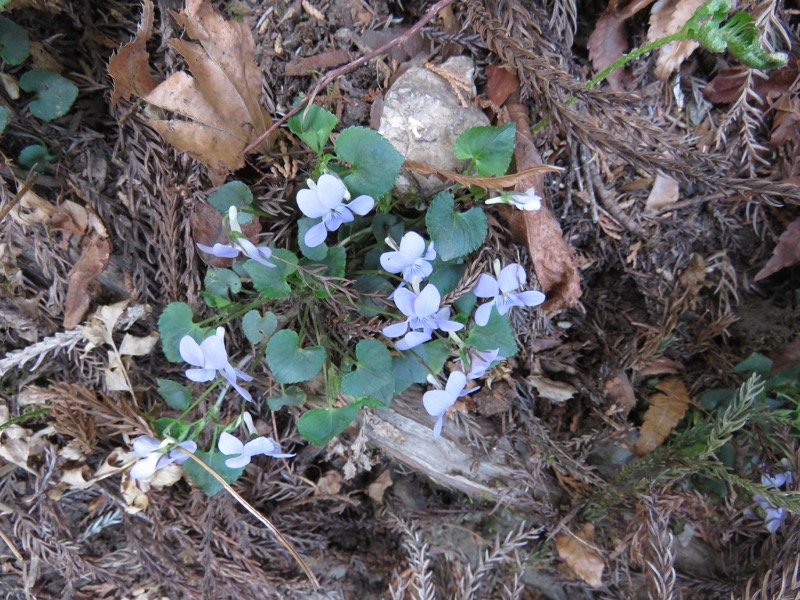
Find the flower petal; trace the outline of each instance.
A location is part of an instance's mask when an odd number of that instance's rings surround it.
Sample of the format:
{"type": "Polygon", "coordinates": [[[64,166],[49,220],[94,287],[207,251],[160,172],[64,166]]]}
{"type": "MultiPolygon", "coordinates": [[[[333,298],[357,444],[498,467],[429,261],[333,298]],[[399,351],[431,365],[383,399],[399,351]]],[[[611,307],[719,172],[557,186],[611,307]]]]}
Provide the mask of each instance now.
{"type": "Polygon", "coordinates": [[[244,454],[241,456],[232,458],[225,460],[225,465],[229,468],[233,469],[237,469],[242,468],[249,464],[251,460],[250,456],[244,454]]]}
{"type": "Polygon", "coordinates": [[[432,336],[429,332],[410,331],[402,339],[395,343],[395,347],[399,350],[405,351],[420,345],[430,340],[432,336]]]}
{"type": "Polygon", "coordinates": [[[179,343],[179,352],[182,359],[189,364],[199,367],[203,367],[205,363],[203,352],[199,344],[190,336],[187,335],[182,337],[179,343]]]}
{"type": "Polygon", "coordinates": [[[477,283],[472,292],[478,297],[483,298],[493,298],[499,294],[500,290],[496,279],[490,275],[486,274],[482,274],[479,278],[477,283]]]}
{"type": "Polygon", "coordinates": [[[398,287],[393,294],[393,300],[398,309],[407,317],[415,316],[414,306],[417,296],[412,291],[405,288],[398,287]]]}
{"type": "Polygon", "coordinates": [[[154,451],[146,457],[136,462],[130,470],[130,476],[134,479],[142,479],[147,478],[153,475],[157,469],[157,464],[163,455],[154,451]]]}
{"type": "Polygon", "coordinates": [[[425,241],[418,233],[411,231],[405,234],[401,239],[399,249],[401,253],[414,260],[421,257],[425,252],[425,241]]]}
{"type": "Polygon", "coordinates": [[[423,405],[430,416],[441,416],[450,407],[455,403],[457,396],[444,390],[433,390],[426,392],[423,396],[423,405]]]}
{"type": "Polygon", "coordinates": [[[291,454],[281,453],[280,445],[272,438],[262,436],[252,440],[245,445],[245,453],[251,456],[259,455],[264,455],[276,458],[286,458],[295,456],[295,454],[291,454]]]}
{"type": "Polygon", "coordinates": [[[449,395],[456,397],[459,395],[466,385],[466,375],[460,371],[453,371],[449,375],[445,390],[449,395]]]}
{"type": "Polygon", "coordinates": [[[300,210],[306,217],[313,218],[317,218],[321,217],[329,211],[321,202],[319,198],[318,191],[315,189],[302,189],[297,194],[297,203],[300,210]]]}
{"type": "Polygon", "coordinates": [[[375,205],[375,201],[372,197],[365,195],[360,195],[348,204],[346,205],[348,209],[352,211],[352,212],[361,216],[365,215],[371,211],[375,205]]]}
{"type": "Polygon", "coordinates": [[[217,257],[226,258],[236,258],[240,253],[240,249],[232,246],[216,243],[211,247],[198,243],[197,242],[197,247],[204,252],[217,257]]]}
{"type": "Polygon", "coordinates": [[[443,331],[447,332],[451,332],[459,331],[464,328],[463,324],[454,321],[443,319],[436,319],[435,322],[437,328],[443,331]]]}
{"type": "Polygon", "coordinates": [[[435,439],[440,437],[443,426],[444,419],[444,415],[440,415],[434,426],[432,434],[435,439]]]}
{"type": "Polygon", "coordinates": [[[398,323],[392,324],[383,328],[382,333],[387,337],[399,337],[403,335],[407,332],[409,324],[407,320],[398,323]]]}
{"type": "Polygon", "coordinates": [[[525,306],[532,307],[538,306],[544,302],[546,298],[544,294],[538,291],[525,291],[516,295],[519,299],[525,306]]]}
{"type": "Polygon", "coordinates": [[[488,322],[490,318],[492,309],[495,303],[494,301],[489,301],[491,302],[485,303],[478,307],[475,313],[475,323],[479,326],[485,326],[488,322]]]}
{"type": "Polygon", "coordinates": [[[203,366],[208,369],[212,369],[221,370],[229,366],[227,353],[224,342],[224,337],[218,333],[204,339],[200,346],[204,360],[203,366]]]}
{"type": "Polygon", "coordinates": [[[217,372],[215,369],[195,368],[197,369],[189,369],[185,372],[185,376],[189,379],[196,382],[205,382],[213,380],[216,376],[217,372]]]}
{"type": "Polygon", "coordinates": [[[321,245],[326,239],[328,231],[324,222],[320,222],[309,229],[305,234],[304,241],[307,247],[312,248],[321,245]]]}
{"type": "Polygon", "coordinates": [[[401,252],[387,252],[380,255],[380,263],[383,269],[390,273],[398,273],[406,268],[411,264],[406,256],[401,252]]]}
{"type": "Polygon", "coordinates": [[[417,297],[414,303],[414,312],[417,317],[425,317],[433,315],[438,311],[441,300],[441,296],[439,290],[432,284],[428,284],[420,293],[417,297]]]}
{"type": "Polygon", "coordinates": [[[526,275],[524,270],[519,264],[513,263],[503,268],[498,275],[497,279],[500,290],[505,293],[512,292],[520,288],[526,282],[526,275]]]}
{"type": "Polygon", "coordinates": [[[330,210],[335,208],[341,204],[346,194],[346,190],[342,181],[336,176],[329,174],[322,174],[317,182],[317,191],[319,200],[322,206],[330,210]]]}
{"type": "Polygon", "coordinates": [[[337,231],[342,224],[353,221],[354,217],[351,211],[345,207],[342,206],[337,208],[332,212],[327,213],[323,218],[323,221],[326,227],[330,231],[337,231]]]}
{"type": "Polygon", "coordinates": [[[140,457],[145,457],[157,449],[162,444],[159,440],[153,437],[144,435],[138,438],[132,444],[133,451],[140,457]]]}
{"type": "Polygon", "coordinates": [[[222,432],[219,437],[218,446],[220,453],[227,455],[241,455],[244,451],[244,444],[239,439],[227,432],[222,432]]]}

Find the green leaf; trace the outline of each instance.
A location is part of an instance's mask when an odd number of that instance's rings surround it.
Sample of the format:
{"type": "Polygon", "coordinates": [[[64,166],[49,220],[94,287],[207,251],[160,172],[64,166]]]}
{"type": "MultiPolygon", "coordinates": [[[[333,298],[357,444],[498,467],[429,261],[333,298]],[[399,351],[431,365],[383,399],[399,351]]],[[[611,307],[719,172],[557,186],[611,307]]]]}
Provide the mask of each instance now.
{"type": "Polygon", "coordinates": [[[241,291],[242,286],[240,277],[235,273],[229,269],[223,268],[210,268],[207,272],[204,281],[204,286],[207,291],[215,295],[226,299],[230,298],[229,292],[234,295],[241,291]]]}
{"type": "Polygon", "coordinates": [[[274,249],[273,256],[282,260],[272,261],[275,267],[267,267],[256,261],[250,259],[244,263],[244,269],[252,279],[254,287],[264,298],[275,299],[286,297],[291,293],[291,288],[285,280],[291,273],[295,272],[298,261],[295,255],[284,249],[274,249]]]}
{"type": "Polygon", "coordinates": [[[158,378],[158,393],[169,407],[178,410],[185,410],[190,404],[192,397],[190,390],[186,387],[174,381],[165,379],[158,378]]]}
{"type": "Polygon", "coordinates": [[[182,362],[179,350],[180,339],[186,335],[191,335],[199,344],[205,336],[207,329],[197,326],[193,321],[193,314],[191,308],[184,302],[173,302],[167,306],[159,319],[158,324],[163,350],[166,357],[170,362],[182,362]]]}
{"type": "Polygon", "coordinates": [[[254,198],[251,190],[246,184],[240,181],[232,181],[227,183],[211,194],[208,198],[209,203],[222,214],[227,216],[231,206],[235,206],[238,210],[237,219],[240,224],[250,223],[253,219],[253,215],[246,212],[242,212],[242,208],[248,208],[252,207],[254,198]]]}
{"type": "Polygon", "coordinates": [[[359,313],[365,316],[375,316],[387,310],[387,304],[380,298],[385,298],[394,290],[394,286],[385,278],[379,275],[373,274],[365,274],[358,277],[354,284],[354,288],[360,293],[359,298],[359,313]]]}
{"type": "Polygon", "coordinates": [[[770,375],[773,361],[767,357],[758,353],[753,353],[735,366],[731,372],[737,374],[745,374],[756,373],[766,380],[770,375]]]}
{"type": "Polygon", "coordinates": [[[247,339],[254,345],[258,344],[274,333],[278,325],[277,318],[273,313],[269,311],[262,317],[259,312],[255,310],[251,310],[242,318],[242,326],[247,339]]]}
{"type": "Polygon", "coordinates": [[[493,350],[499,348],[501,357],[508,358],[514,356],[517,352],[517,347],[513,332],[507,318],[499,314],[493,307],[489,320],[485,326],[474,326],[470,331],[465,341],[469,345],[473,346],[479,350],[493,350]]]}
{"type": "Polygon", "coordinates": [[[321,347],[314,347],[303,349],[298,348],[299,337],[296,332],[289,330],[282,330],[271,337],[267,346],[266,355],[267,362],[276,380],[281,383],[297,383],[307,381],[319,373],[325,361],[325,349],[321,347]]]}
{"type": "Polygon", "coordinates": [[[56,161],[58,156],[50,154],[47,148],[42,145],[36,144],[27,146],[20,152],[17,163],[21,166],[29,169],[34,168],[38,172],[46,172],[50,169],[48,165],[56,161]]]}
{"type": "Polygon", "coordinates": [[[184,439],[192,427],[193,423],[166,417],[155,420],[153,423],[153,428],[157,438],[162,439],[168,436],[180,440],[184,439]]]}
{"type": "Polygon", "coordinates": [[[298,387],[292,386],[288,386],[280,396],[267,398],[267,402],[270,410],[277,411],[284,406],[299,407],[303,405],[306,400],[306,393],[298,387]]]}
{"type": "Polygon", "coordinates": [[[458,312],[467,315],[471,314],[472,310],[474,309],[477,302],[477,298],[473,292],[470,291],[465,294],[456,300],[453,303],[458,312]]]}
{"type": "Polygon", "coordinates": [[[27,59],[30,53],[30,47],[28,34],[26,29],[18,25],[14,22],[4,17],[0,17],[0,58],[8,64],[12,66],[19,65],[27,59]]]}
{"type": "Polygon", "coordinates": [[[36,117],[45,121],[50,121],[64,115],[68,112],[78,95],[78,88],[71,82],[57,73],[44,70],[32,70],[27,72],[21,77],[19,82],[20,88],[27,92],[35,92],[38,97],[29,104],[30,112],[36,117]]]}
{"type": "Polygon", "coordinates": [[[401,239],[405,232],[405,226],[403,221],[399,216],[391,214],[377,213],[373,218],[371,227],[374,235],[379,245],[383,245],[386,238],[390,237],[398,243],[401,239]]]}
{"type": "Polygon", "coordinates": [[[306,245],[304,239],[307,232],[310,228],[318,222],[318,219],[303,218],[303,219],[298,220],[298,244],[302,254],[310,260],[319,261],[323,260],[327,254],[329,248],[323,243],[313,248],[306,245]]]}
{"type": "Polygon", "coordinates": [[[3,133],[10,120],[11,115],[8,109],[4,107],[0,106],[0,134],[3,133]]]}
{"type": "Polygon", "coordinates": [[[449,264],[440,266],[434,265],[434,270],[429,279],[429,283],[433,284],[439,291],[442,297],[446,296],[454,290],[460,281],[467,268],[466,264],[449,264]]]}
{"type": "Polygon", "coordinates": [[[491,126],[474,127],[461,134],[455,142],[454,152],[458,159],[473,161],[477,175],[482,176],[500,176],[506,174],[510,164],[514,148],[516,126],[513,122],[499,127],[491,126]]]}
{"type": "Polygon", "coordinates": [[[300,262],[305,266],[324,265],[325,269],[320,274],[327,277],[344,277],[346,264],[346,252],[344,248],[339,246],[333,246],[328,249],[325,258],[313,261],[304,259],[300,262]]]}
{"type": "Polygon", "coordinates": [[[404,159],[385,138],[376,131],[363,127],[350,127],[341,132],[335,142],[336,157],[341,161],[349,163],[351,167],[343,177],[343,181],[354,197],[365,194],[377,199],[389,192],[394,184],[404,159]]]}
{"type": "Polygon", "coordinates": [[[301,416],[297,422],[297,428],[301,435],[310,442],[318,446],[323,446],[334,437],[346,429],[358,414],[360,407],[358,401],[339,408],[332,408],[328,409],[318,408],[310,410],[301,416]]]}
{"type": "Polygon", "coordinates": [[[316,105],[311,104],[292,116],[288,121],[289,129],[318,154],[322,153],[331,133],[338,123],[338,120],[334,114],[316,105]]]}
{"type": "Polygon", "coordinates": [[[442,340],[436,340],[402,352],[398,355],[392,357],[392,374],[395,380],[396,386],[395,392],[398,393],[413,383],[421,384],[426,382],[426,378],[429,372],[436,374],[440,373],[449,355],[449,350],[442,340]]]}
{"type": "Polygon", "coordinates": [[[379,400],[388,406],[394,395],[394,385],[392,369],[392,358],[386,346],[379,341],[366,339],[359,342],[356,347],[356,369],[352,372],[345,375],[342,381],[342,390],[347,394],[353,397],[359,397],[368,396],[379,400]]]}
{"type": "Polygon", "coordinates": [[[475,207],[464,213],[460,213],[455,210],[455,203],[452,195],[448,191],[438,193],[432,201],[426,216],[426,225],[431,238],[435,243],[436,250],[442,260],[447,261],[466,255],[480,247],[488,232],[486,217],[482,209],[475,207]]]}
{"type": "MultiPolygon", "coordinates": [[[[223,486],[196,461],[192,458],[188,458],[182,465],[186,473],[210,498],[223,489],[223,486]]],[[[244,467],[236,469],[231,469],[225,465],[225,461],[232,457],[213,451],[210,452],[200,451],[193,453],[209,466],[225,480],[229,484],[234,482],[241,476],[244,471],[244,467]]]]}
{"type": "Polygon", "coordinates": [[[720,410],[726,408],[734,397],[737,390],[721,388],[723,389],[712,389],[706,390],[701,394],[700,401],[701,405],[707,410],[720,410]]]}

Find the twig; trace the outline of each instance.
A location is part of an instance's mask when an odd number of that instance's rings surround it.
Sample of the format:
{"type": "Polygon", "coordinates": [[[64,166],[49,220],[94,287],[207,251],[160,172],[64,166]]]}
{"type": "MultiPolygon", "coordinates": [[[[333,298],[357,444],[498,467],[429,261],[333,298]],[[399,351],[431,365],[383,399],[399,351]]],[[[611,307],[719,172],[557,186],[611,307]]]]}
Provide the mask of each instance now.
{"type": "Polygon", "coordinates": [[[23,561],[23,557],[19,551],[7,535],[0,529],[0,537],[6,544],[17,560],[21,562],[23,561]]]}
{"type": "Polygon", "coordinates": [[[285,123],[306,105],[312,103],[318,92],[338,77],[355,69],[372,59],[385,53],[393,48],[406,42],[419,30],[433,18],[437,13],[451,4],[454,0],[440,0],[428,10],[418,22],[396,38],[374,50],[351,62],[330,72],[318,82],[311,93],[299,102],[285,115],[264,132],[261,136],[244,149],[243,154],[248,155],[279,127],[285,123]]]}
{"type": "Polygon", "coordinates": [[[25,182],[8,205],[1,209],[0,210],[0,220],[3,219],[33,186],[37,179],[38,173],[32,172],[29,179],[25,181],[25,182]]]}

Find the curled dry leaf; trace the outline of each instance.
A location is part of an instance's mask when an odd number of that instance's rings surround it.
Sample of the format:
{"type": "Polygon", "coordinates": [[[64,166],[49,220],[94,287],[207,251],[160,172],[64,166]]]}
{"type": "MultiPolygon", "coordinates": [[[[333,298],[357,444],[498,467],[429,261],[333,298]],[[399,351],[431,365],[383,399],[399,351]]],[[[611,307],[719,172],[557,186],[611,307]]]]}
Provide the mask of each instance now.
{"type": "MultiPolygon", "coordinates": [[[[137,95],[153,106],[176,114],[182,118],[156,117],[148,119],[149,123],[176,148],[189,154],[207,166],[213,179],[221,181],[227,172],[236,170],[244,166],[244,149],[271,125],[272,120],[260,104],[261,86],[261,73],[255,59],[255,45],[251,32],[244,23],[226,20],[214,11],[209,0],[187,0],[183,11],[172,15],[195,42],[173,39],[168,42],[184,57],[192,73],[176,72],[160,83],[150,74],[149,57],[145,45],[152,33],[153,7],[151,0],[145,0],[141,24],[134,40],[122,48],[109,62],[109,71],[115,82],[112,101],[137,95]]],[[[257,150],[267,150],[271,144],[268,140],[257,150]]]]}
{"type": "Polygon", "coordinates": [[[335,495],[339,493],[342,487],[343,478],[342,474],[335,470],[331,470],[324,475],[318,480],[315,491],[315,495],[335,495]]]}
{"type": "Polygon", "coordinates": [[[653,186],[646,202],[646,209],[650,211],[657,211],[662,208],[668,206],[677,202],[679,198],[679,186],[678,181],[670,177],[664,175],[658,174],[655,179],[653,186]]]}
{"type": "Polygon", "coordinates": [[[652,451],[660,446],[673,429],[683,417],[687,409],[689,402],[688,392],[680,379],[676,377],[669,377],[660,382],[656,387],[661,392],[652,395],[649,400],[650,406],[645,415],[634,450],[637,455],[642,456],[652,451]]]}
{"type": "MultiPolygon", "coordinates": [[[[626,23],[626,18],[618,14],[609,6],[597,22],[587,44],[590,59],[595,70],[599,72],[605,69],[622,56],[629,47],[626,23]]],[[[605,79],[608,83],[612,90],[619,91],[623,89],[622,82],[625,69],[619,68],[610,73],[605,79]]]]}
{"type": "Polygon", "coordinates": [[[577,390],[575,387],[567,383],[550,379],[541,375],[532,375],[526,378],[526,382],[533,386],[537,391],[539,396],[549,400],[553,403],[558,403],[565,402],[573,397],[577,390]]]}
{"type": "Polygon", "coordinates": [[[70,271],[67,294],[65,299],[64,314],[64,326],[67,330],[75,328],[85,316],[90,304],[90,284],[107,268],[111,252],[111,244],[107,237],[102,235],[96,231],[92,231],[83,241],[81,256],[70,271]]]}
{"type": "Polygon", "coordinates": [[[391,471],[388,469],[381,473],[379,477],[372,483],[368,487],[368,494],[371,499],[380,505],[384,504],[384,495],[387,489],[393,485],[393,481],[391,475],[391,471]]]}
{"type": "Polygon", "coordinates": [[[790,224],[781,236],[773,252],[773,255],[764,267],[758,272],[754,278],[755,281],[759,281],[786,267],[791,266],[800,262],[800,217],[790,224]]]}
{"type": "Polygon", "coordinates": [[[594,532],[594,527],[591,523],[587,523],[575,534],[568,532],[558,534],[555,538],[556,549],[559,555],[574,572],[585,582],[595,589],[602,587],[602,576],[605,564],[602,557],[593,546],[594,532]]]}
{"type": "Polygon", "coordinates": [[[326,68],[336,67],[349,62],[353,59],[349,51],[341,49],[325,52],[310,57],[306,57],[286,64],[285,71],[285,76],[307,76],[326,68]]]}
{"type": "Polygon", "coordinates": [[[607,396],[612,402],[612,406],[604,413],[608,416],[615,415],[621,415],[624,419],[636,405],[636,397],[633,387],[627,374],[622,370],[617,370],[610,379],[604,383],[604,388],[607,396]]]}
{"type": "MultiPolygon", "coordinates": [[[[682,28],[694,14],[700,6],[705,4],[708,0],[657,0],[651,9],[650,22],[647,38],[648,43],[675,33],[682,28]]],[[[665,80],[678,69],[684,60],[690,56],[700,44],[692,40],[682,40],[664,45],[659,50],[655,74],[658,79],[665,80]]]]}

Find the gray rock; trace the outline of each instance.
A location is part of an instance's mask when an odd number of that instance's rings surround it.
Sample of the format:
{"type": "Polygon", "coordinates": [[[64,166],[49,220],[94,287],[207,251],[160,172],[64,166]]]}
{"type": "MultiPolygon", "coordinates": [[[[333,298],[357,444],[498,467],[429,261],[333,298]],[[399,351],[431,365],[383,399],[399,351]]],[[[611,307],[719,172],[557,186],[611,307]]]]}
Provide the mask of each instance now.
{"type": "MultiPolygon", "coordinates": [[[[443,169],[458,171],[466,167],[467,161],[458,161],[453,152],[453,145],[460,134],[471,127],[490,125],[489,121],[482,111],[464,94],[468,108],[463,107],[452,85],[442,77],[423,67],[413,66],[397,79],[385,96],[379,131],[407,160],[422,162],[443,169]]],[[[416,195],[429,198],[449,185],[435,176],[420,176],[403,169],[395,186],[395,192],[401,196],[416,195]]],[[[440,68],[451,73],[459,80],[469,83],[474,96],[474,64],[471,59],[461,56],[448,59],[440,68]]]]}

